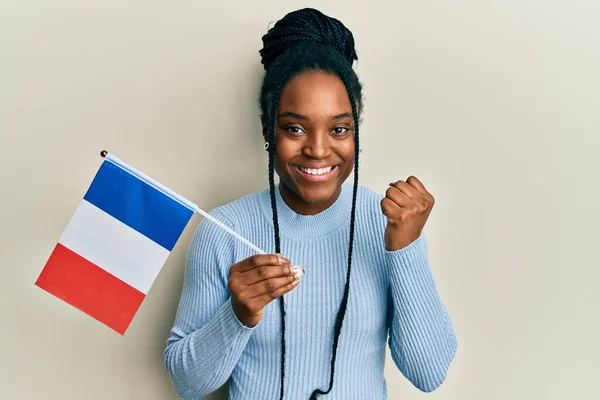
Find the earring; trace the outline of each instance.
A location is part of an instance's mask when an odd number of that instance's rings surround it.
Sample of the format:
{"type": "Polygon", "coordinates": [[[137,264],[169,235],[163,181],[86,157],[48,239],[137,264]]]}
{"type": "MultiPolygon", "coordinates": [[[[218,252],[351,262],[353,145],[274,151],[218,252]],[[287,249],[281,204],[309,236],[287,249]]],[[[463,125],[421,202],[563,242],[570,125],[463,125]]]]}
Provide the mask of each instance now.
{"type": "Polygon", "coordinates": [[[264,145],[264,149],[267,150],[268,150],[269,146],[269,142],[265,142],[264,145]]]}

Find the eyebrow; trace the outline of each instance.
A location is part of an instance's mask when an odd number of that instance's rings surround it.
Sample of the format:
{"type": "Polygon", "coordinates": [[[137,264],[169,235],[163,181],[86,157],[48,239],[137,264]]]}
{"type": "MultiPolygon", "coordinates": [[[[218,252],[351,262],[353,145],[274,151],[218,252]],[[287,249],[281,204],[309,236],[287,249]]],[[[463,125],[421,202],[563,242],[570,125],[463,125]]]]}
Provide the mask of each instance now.
{"type": "MultiPolygon", "coordinates": [[[[277,118],[291,117],[302,120],[309,120],[311,119],[306,116],[290,111],[286,111],[279,114],[277,118]]],[[[352,118],[351,114],[347,112],[344,113],[332,116],[331,120],[337,120],[345,118],[352,118]]]]}
{"type": "Polygon", "coordinates": [[[278,118],[291,117],[298,119],[305,120],[309,120],[309,118],[303,115],[290,111],[286,111],[281,113],[278,115],[278,118]]]}
{"type": "Polygon", "coordinates": [[[332,119],[337,119],[352,118],[352,115],[350,113],[346,112],[345,113],[339,114],[332,117],[332,119]]]}

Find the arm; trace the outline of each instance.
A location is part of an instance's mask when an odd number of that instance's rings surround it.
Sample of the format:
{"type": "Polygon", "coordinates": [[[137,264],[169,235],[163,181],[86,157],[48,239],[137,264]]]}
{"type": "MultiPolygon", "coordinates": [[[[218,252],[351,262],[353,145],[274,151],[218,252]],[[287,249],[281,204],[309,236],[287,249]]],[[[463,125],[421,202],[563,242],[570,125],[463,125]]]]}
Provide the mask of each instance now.
{"type": "MultiPolygon", "coordinates": [[[[200,223],[191,242],[187,256],[183,289],[174,325],[167,341],[164,356],[165,365],[171,376],[174,388],[178,395],[185,399],[195,399],[215,391],[228,380],[255,327],[249,328],[241,323],[232,309],[230,294],[227,284],[227,272],[234,263],[234,243],[231,237],[216,225],[204,218],[200,223]]],[[[229,226],[225,219],[214,209],[211,214],[229,226]]]]}
{"type": "Polygon", "coordinates": [[[440,300],[428,262],[426,237],[424,232],[419,238],[404,248],[394,251],[385,251],[390,275],[389,302],[391,315],[389,339],[389,345],[394,363],[407,379],[415,386],[426,393],[432,391],[442,384],[446,377],[449,366],[455,355],[457,348],[457,341],[448,312],[440,300]]]}

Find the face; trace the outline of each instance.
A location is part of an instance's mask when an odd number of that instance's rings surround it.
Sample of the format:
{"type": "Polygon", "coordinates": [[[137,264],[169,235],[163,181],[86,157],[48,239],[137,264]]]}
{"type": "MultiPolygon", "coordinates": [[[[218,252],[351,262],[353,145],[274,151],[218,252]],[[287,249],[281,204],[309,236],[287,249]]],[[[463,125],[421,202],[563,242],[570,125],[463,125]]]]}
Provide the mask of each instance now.
{"type": "Polygon", "coordinates": [[[337,76],[319,71],[309,71],[295,77],[285,85],[280,95],[276,125],[276,150],[275,169],[280,178],[281,195],[289,206],[297,212],[303,214],[314,214],[327,208],[338,198],[341,186],[351,173],[354,167],[354,124],[351,107],[345,85],[337,76]]]}

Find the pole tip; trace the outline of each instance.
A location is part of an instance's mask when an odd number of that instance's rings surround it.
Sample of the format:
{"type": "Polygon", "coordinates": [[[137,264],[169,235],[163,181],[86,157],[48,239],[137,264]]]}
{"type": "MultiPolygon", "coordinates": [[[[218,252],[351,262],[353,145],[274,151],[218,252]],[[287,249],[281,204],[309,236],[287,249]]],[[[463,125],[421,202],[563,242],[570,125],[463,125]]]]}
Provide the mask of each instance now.
{"type": "Polygon", "coordinates": [[[101,157],[105,158],[108,153],[106,150],[102,150],[100,153],[101,157]]]}

